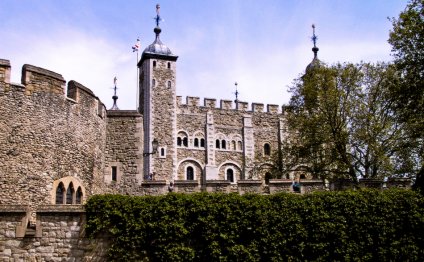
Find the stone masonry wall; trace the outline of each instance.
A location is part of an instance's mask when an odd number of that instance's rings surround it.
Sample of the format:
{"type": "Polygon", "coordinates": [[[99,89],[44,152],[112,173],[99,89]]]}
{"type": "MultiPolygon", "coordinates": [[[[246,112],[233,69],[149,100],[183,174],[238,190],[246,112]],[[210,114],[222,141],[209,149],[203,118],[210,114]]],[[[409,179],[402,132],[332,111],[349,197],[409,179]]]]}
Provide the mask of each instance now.
{"type": "MultiPolygon", "coordinates": [[[[215,164],[218,169],[218,179],[225,180],[225,171],[226,167],[232,166],[237,180],[244,179],[243,177],[245,156],[243,154],[243,149],[233,149],[231,142],[240,138],[244,148],[246,141],[243,134],[244,123],[243,120],[246,116],[252,117],[252,124],[254,139],[254,154],[253,165],[249,173],[245,174],[246,178],[263,180],[266,172],[273,166],[272,155],[277,153],[280,147],[279,135],[280,129],[280,119],[283,115],[279,113],[276,106],[268,106],[268,112],[263,112],[263,104],[253,104],[253,111],[247,111],[247,103],[239,103],[239,109],[233,109],[232,102],[228,100],[222,100],[220,108],[215,107],[216,104],[214,99],[205,99],[204,107],[199,105],[199,98],[195,97],[188,97],[185,104],[181,103],[181,97],[177,97],[178,112],[177,117],[177,131],[183,131],[187,133],[189,137],[188,148],[178,147],[178,164],[186,159],[192,159],[202,164],[206,161],[206,148],[201,148],[193,150],[193,144],[194,134],[202,131],[206,140],[206,115],[210,112],[212,113],[215,130],[214,139],[226,139],[226,148],[222,149],[214,148],[215,160],[215,164]],[[264,155],[264,144],[270,144],[271,152],[270,156],[264,155]],[[205,153],[200,155],[198,150],[205,153]]],[[[178,178],[184,178],[184,168],[178,168],[178,178]]],[[[205,145],[208,145],[207,140],[205,145]]]]}
{"type": "MultiPolygon", "coordinates": [[[[40,68],[24,64],[22,78],[22,85],[6,82],[6,78],[0,78],[0,204],[22,204],[29,205],[32,209],[41,204],[49,204],[53,202],[53,182],[63,177],[72,176],[79,180],[85,188],[86,197],[92,194],[101,192],[103,185],[103,169],[106,132],[106,122],[104,116],[104,106],[90,90],[73,81],[69,82],[69,89],[73,91],[73,99],[64,96],[65,80],[59,74],[40,68]]],[[[10,74],[10,68],[0,63],[0,75],[10,74]]]]}
{"type": "Polygon", "coordinates": [[[139,186],[142,182],[143,168],[143,158],[142,154],[143,144],[142,116],[136,111],[113,111],[111,110],[107,112],[107,136],[105,158],[105,180],[108,185],[108,192],[114,193],[138,195],[140,190],[139,186]],[[112,181],[112,166],[117,166],[117,177],[116,181],[112,181]]]}
{"type": "Polygon", "coordinates": [[[43,210],[37,211],[37,234],[18,238],[15,234],[16,228],[20,226],[22,217],[26,214],[18,212],[10,212],[11,208],[3,205],[0,209],[0,261],[8,262],[21,261],[107,261],[105,252],[108,246],[108,240],[100,236],[95,239],[89,239],[84,236],[85,213],[80,206],[76,208],[67,208],[67,211],[57,207],[43,207],[43,210]]]}

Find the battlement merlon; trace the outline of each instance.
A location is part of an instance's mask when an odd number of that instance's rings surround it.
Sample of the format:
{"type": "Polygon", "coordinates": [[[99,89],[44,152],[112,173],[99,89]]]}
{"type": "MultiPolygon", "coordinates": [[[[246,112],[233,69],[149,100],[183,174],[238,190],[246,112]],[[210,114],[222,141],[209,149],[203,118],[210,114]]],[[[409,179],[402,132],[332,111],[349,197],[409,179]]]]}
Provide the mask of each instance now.
{"type": "Polygon", "coordinates": [[[10,84],[10,80],[11,68],[10,61],[5,59],[0,59],[0,82],[4,82],[10,84]]]}
{"type": "Polygon", "coordinates": [[[64,78],[59,74],[46,69],[26,64],[22,68],[22,76],[21,83],[26,86],[26,90],[28,93],[37,92],[43,92],[60,94],[64,95],[65,85],[66,87],[66,82],[64,78]]]}
{"type": "MultiPolygon", "coordinates": [[[[273,104],[269,104],[265,106],[263,103],[252,103],[250,111],[250,106],[248,102],[239,101],[233,105],[233,100],[223,99],[219,101],[219,107],[217,107],[217,99],[211,98],[204,98],[203,105],[201,107],[214,109],[227,110],[233,110],[247,112],[259,113],[280,114],[280,113],[284,114],[286,109],[287,105],[280,106],[273,104]],[[264,110],[266,106],[266,111],[264,110]]],[[[199,107],[199,105],[200,98],[198,97],[189,96],[185,97],[185,103],[183,103],[182,96],[176,96],[176,102],[177,106],[194,107],[199,107]]]]}

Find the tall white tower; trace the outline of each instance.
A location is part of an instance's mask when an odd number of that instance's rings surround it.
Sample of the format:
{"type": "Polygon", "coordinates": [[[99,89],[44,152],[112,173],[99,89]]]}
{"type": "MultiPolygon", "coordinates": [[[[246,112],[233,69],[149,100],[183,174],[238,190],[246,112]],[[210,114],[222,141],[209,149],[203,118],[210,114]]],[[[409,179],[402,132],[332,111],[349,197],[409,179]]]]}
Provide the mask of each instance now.
{"type": "Polygon", "coordinates": [[[176,113],[177,109],[176,100],[176,63],[178,56],[174,55],[167,46],[162,43],[160,39],[161,28],[159,26],[161,19],[159,13],[160,6],[157,5],[156,27],[154,28],[155,38],[154,42],[145,49],[138,64],[140,75],[139,74],[140,87],[139,110],[143,115],[144,139],[144,152],[148,153],[152,152],[152,142],[155,138],[158,142],[158,152],[154,154],[145,155],[144,160],[144,175],[155,173],[155,179],[171,180],[176,173],[177,156],[176,147],[176,113]]]}

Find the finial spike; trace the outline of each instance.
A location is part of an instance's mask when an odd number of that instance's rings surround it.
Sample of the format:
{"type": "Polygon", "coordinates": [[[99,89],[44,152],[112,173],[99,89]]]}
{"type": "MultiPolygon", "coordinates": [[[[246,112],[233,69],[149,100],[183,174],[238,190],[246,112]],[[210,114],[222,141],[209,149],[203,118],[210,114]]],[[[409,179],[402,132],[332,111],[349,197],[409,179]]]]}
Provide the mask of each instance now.
{"type": "Polygon", "coordinates": [[[238,107],[238,95],[239,93],[237,87],[238,87],[238,83],[236,81],[235,84],[236,90],[234,94],[235,94],[236,98],[234,102],[236,103],[236,107],[238,107]]]}
{"type": "Polygon", "coordinates": [[[116,93],[117,87],[117,78],[115,75],[114,80],[114,94],[112,98],[114,102],[113,101],[113,105],[111,109],[109,110],[119,110],[119,109],[117,105],[117,101],[118,97],[116,93]]]}
{"type": "Polygon", "coordinates": [[[315,33],[315,24],[312,24],[313,34],[312,38],[311,38],[313,42],[314,46],[313,46],[312,50],[314,53],[314,58],[317,58],[317,54],[319,49],[316,45],[317,40],[318,38],[315,33]]]}
{"type": "Polygon", "coordinates": [[[156,21],[156,26],[159,27],[159,23],[161,19],[160,16],[160,6],[158,3],[156,6],[156,11],[157,15],[155,19],[156,21]]]}

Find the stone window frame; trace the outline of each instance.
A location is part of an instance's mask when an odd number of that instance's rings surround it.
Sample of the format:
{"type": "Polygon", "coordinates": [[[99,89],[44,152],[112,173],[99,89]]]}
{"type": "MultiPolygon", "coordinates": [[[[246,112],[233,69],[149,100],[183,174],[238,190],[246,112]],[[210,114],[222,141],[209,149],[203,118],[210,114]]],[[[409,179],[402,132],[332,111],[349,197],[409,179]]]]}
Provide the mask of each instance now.
{"type": "Polygon", "coordinates": [[[116,183],[119,184],[121,180],[122,176],[122,163],[120,162],[110,162],[108,166],[107,165],[106,170],[104,178],[104,182],[108,184],[116,183]],[[116,178],[115,182],[112,178],[113,172],[113,167],[116,167],[116,178]]]}
{"type": "Polygon", "coordinates": [[[186,179],[184,180],[192,181],[196,181],[197,177],[196,179],[196,171],[195,167],[191,164],[187,164],[185,167],[185,171],[184,175],[185,173],[185,177],[186,179]],[[193,172],[193,179],[188,179],[188,170],[190,167],[193,172]]]}
{"type": "Polygon", "coordinates": [[[159,147],[158,150],[158,157],[161,158],[166,158],[167,152],[167,147],[165,146],[161,147],[159,147]],[[162,153],[163,151],[163,155],[162,153]]]}
{"type": "Polygon", "coordinates": [[[188,148],[189,146],[189,142],[188,144],[189,138],[189,136],[187,131],[183,130],[179,130],[177,133],[177,142],[176,140],[177,147],[184,148],[188,148]]]}
{"type": "Polygon", "coordinates": [[[235,172],[233,167],[231,166],[229,166],[225,168],[225,180],[227,180],[231,182],[231,184],[235,184],[237,183],[236,180],[235,172]],[[228,178],[229,171],[231,171],[232,175],[231,173],[232,177],[232,182],[231,179],[228,178]]]}
{"type": "Polygon", "coordinates": [[[271,146],[269,142],[267,142],[263,144],[263,155],[264,157],[268,157],[271,156],[271,146]]]}
{"type": "Polygon", "coordinates": [[[231,145],[228,139],[228,137],[221,133],[217,133],[215,137],[215,149],[217,149],[223,151],[227,151],[231,150],[231,145]]]}
{"type": "Polygon", "coordinates": [[[204,133],[200,131],[196,131],[193,135],[193,146],[191,146],[195,149],[204,149],[205,147],[205,138],[204,133]],[[197,147],[196,144],[196,140],[197,142],[197,147]]]}
{"type": "Polygon", "coordinates": [[[85,188],[82,183],[77,177],[71,176],[67,176],[54,181],[53,184],[51,194],[51,204],[56,205],[67,205],[71,204],[76,205],[76,204],[81,205],[85,203],[86,199],[86,193],[85,188]],[[61,200],[62,203],[57,203],[57,195],[59,187],[63,188],[61,200]],[[71,197],[67,194],[70,192],[71,197]]]}
{"type": "Polygon", "coordinates": [[[243,151],[243,146],[242,137],[240,135],[236,134],[231,136],[231,141],[229,145],[230,147],[229,146],[228,150],[236,151],[240,151],[239,152],[243,151]]]}

